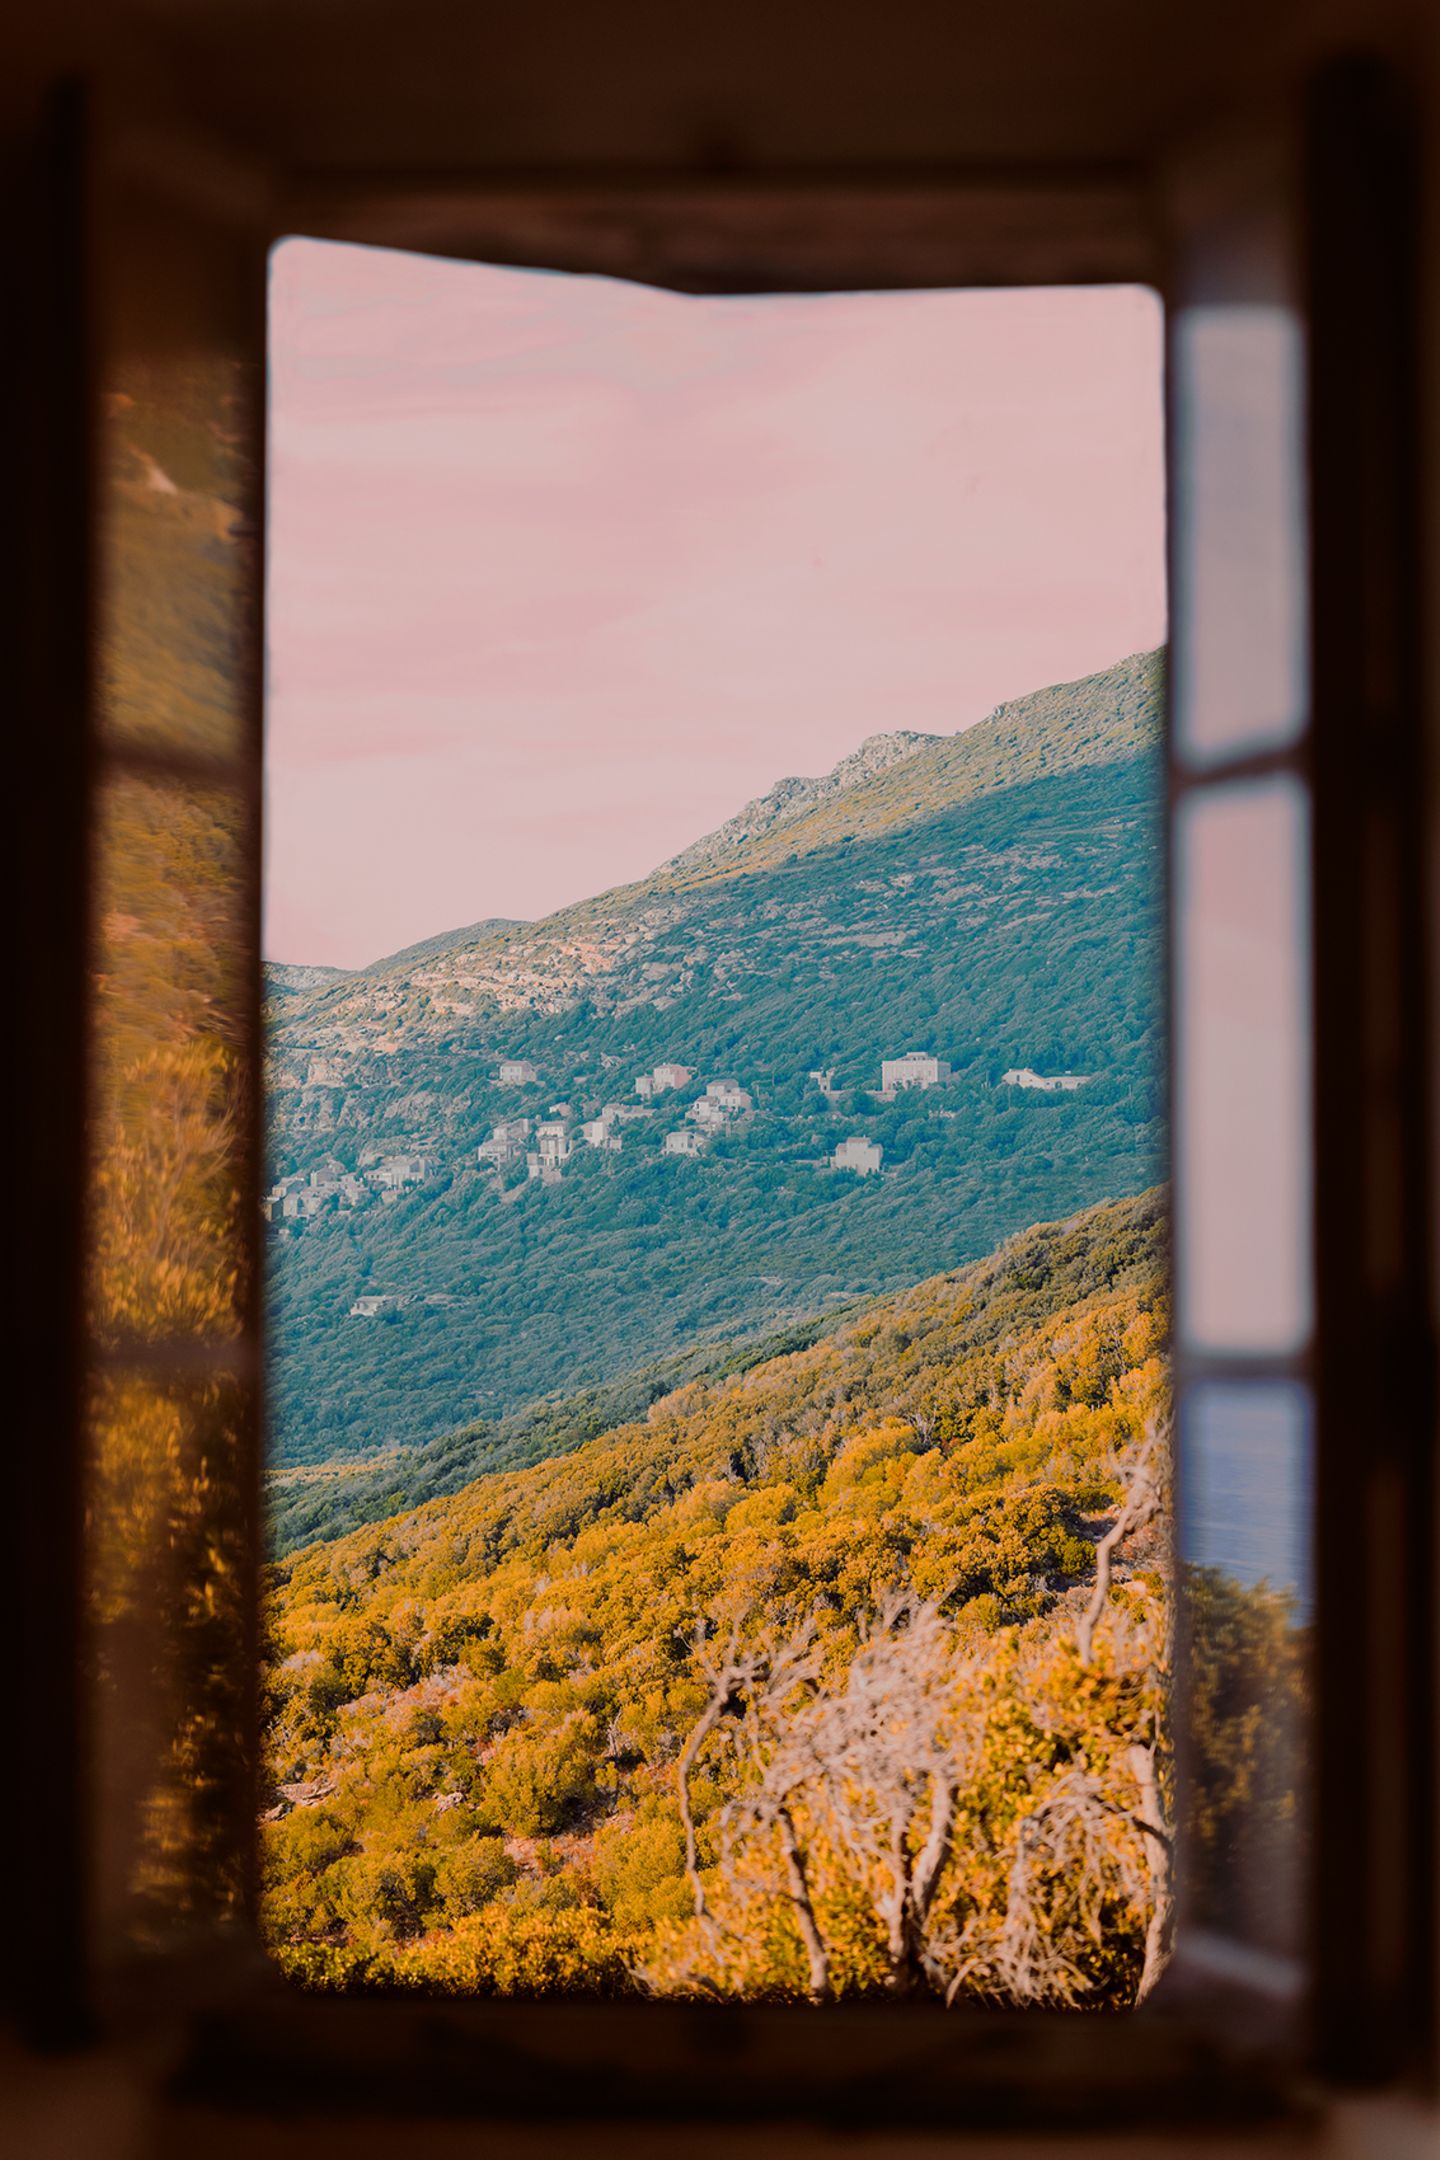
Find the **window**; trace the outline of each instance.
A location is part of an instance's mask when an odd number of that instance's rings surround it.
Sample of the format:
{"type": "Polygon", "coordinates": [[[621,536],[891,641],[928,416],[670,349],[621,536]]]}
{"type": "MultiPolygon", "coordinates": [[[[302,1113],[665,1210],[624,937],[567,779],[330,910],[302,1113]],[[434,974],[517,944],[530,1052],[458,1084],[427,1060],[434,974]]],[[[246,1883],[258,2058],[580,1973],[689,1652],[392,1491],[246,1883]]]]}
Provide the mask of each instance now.
{"type": "MultiPolygon", "coordinates": [[[[1267,2089],[1296,2037],[1295,1991],[1314,1990],[1309,2033],[1322,2066],[1374,2078],[1410,2058],[1424,2014],[1429,1935],[1413,1895],[1429,1850],[1429,1772],[1412,1739],[1428,1698],[1428,1397],[1414,649],[1405,439],[1410,269],[1403,247],[1408,178],[1386,147],[1395,129],[1369,78],[1341,71],[1317,93],[1298,179],[1227,152],[1212,171],[1175,177],[1170,195],[1177,693],[1174,750],[1179,1358],[1183,1537],[1198,1563],[1271,1568],[1233,1545],[1234,1442],[1287,1495],[1285,1554],[1304,1549],[1305,1463],[1313,1463],[1317,1855],[1302,1928],[1287,1885],[1252,1930],[1256,1854],[1228,1849],[1199,1905],[1170,1998],[1117,2046],[1104,2026],[1034,2040],[1033,2105],[1073,2113],[1077,2047],[1109,2107],[1194,2107],[1196,2069],[1211,2098],[1267,2089]],[[1280,1146],[1222,1171],[1265,1208],[1227,1266],[1207,1243],[1235,1222],[1206,1216],[1191,1178],[1225,1127],[1206,1050],[1215,1023],[1245,1045],[1256,1099],[1273,1105],[1280,1146]],[[1214,458],[1251,485],[1241,579],[1214,563],[1203,481],[1214,458]],[[1315,1140],[1309,1205],[1292,1140],[1307,1118],[1315,1140]],[[1280,219],[1281,249],[1255,243],[1255,204],[1280,219]],[[1297,524],[1308,532],[1308,608],[1295,589],[1297,524]],[[1258,1249],[1270,1254],[1259,1296],[1235,1297],[1258,1249]],[[1304,435],[1311,485],[1297,508],[1294,444],[1304,435]],[[1254,427],[1257,455],[1232,459],[1228,431],[1254,427]],[[1374,1402],[1363,1393],[1376,1341],[1388,1347],[1374,1402]],[[1234,609],[1246,642],[1209,634],[1234,609]],[[1297,249],[1293,185],[1311,220],[1297,249]]],[[[253,651],[254,577],[240,566],[258,528],[256,468],[228,460],[255,442],[261,253],[254,232],[218,251],[222,217],[162,196],[106,240],[117,293],[174,281],[167,307],[139,321],[110,298],[113,354],[189,386],[200,416],[154,465],[127,453],[106,487],[112,514],[136,529],[168,485],[186,492],[185,561],[209,566],[194,588],[169,573],[207,659],[174,693],[175,640],[111,571],[105,709],[113,721],[95,743],[111,1009],[206,1014],[207,1054],[164,1058],[140,1085],[165,1094],[168,1155],[126,1154],[122,1100],[96,1190],[102,1255],[91,1306],[92,1522],[99,1880],[82,1961],[111,1974],[138,1954],[164,1980],[185,1940],[247,1948],[253,1884],[259,1337],[253,1223],[258,1216],[257,697],[225,693],[253,651]],[[134,1193],[167,1206],[165,1267],[124,1246],[134,1193]],[[156,901],[157,868],[170,859],[185,869],[184,966],[170,966],[174,894],[156,901]],[[232,1207],[236,1233],[222,1255],[205,1232],[232,1207]]],[[[905,2051],[930,2044],[846,2015],[809,2024],[747,2012],[735,2107],[835,2105],[975,2122],[1011,2101],[988,2017],[947,2025],[945,2068],[910,2076],[905,2051]]],[[[914,249],[947,255],[947,280],[1023,253],[1049,277],[1147,274],[1142,219],[1109,209],[1056,222],[1036,196],[1018,222],[924,212],[834,221],[829,259],[890,258],[913,283],[914,249]]],[[[385,2078],[455,2062],[457,2037],[488,2033],[487,2095],[537,2108],[571,2039],[519,2009],[448,2012],[418,2032],[383,2005],[350,2006],[332,2053],[385,2078]]],[[[683,2110],[701,2041],[659,2005],[642,2028],[598,2005],[580,2044],[611,2059],[616,2102],[683,2110]]],[[[679,282],[725,282],[713,262],[763,259],[763,217],[711,236],[709,271],[694,272],[695,206],[609,226],[679,282]]],[[[218,2041],[251,2081],[283,2075],[278,2026],[263,1996],[218,2041]]],[[[550,207],[551,259],[577,266],[617,244],[571,206],[550,207]]],[[[462,246],[536,213],[481,200],[462,246]]],[[[26,1489],[47,1532],[68,1517],[59,1475],[26,1489]]],[[[779,221],[776,284],[804,253],[793,216],[779,221]]],[[[304,2024],[307,2073],[319,2075],[332,2025],[304,2024]]],[[[116,365],[112,441],[123,446],[126,385],[116,365]]],[[[1204,1656],[1203,1616],[1192,1616],[1192,1669],[1204,1656]]],[[[450,2084],[462,2103],[477,2090],[464,2066],[450,2084]]],[[[61,1829],[45,1849],[77,1860],[61,1829]]]]}
{"type": "Polygon", "coordinates": [[[618,282],[288,241],[272,257],[269,716],[271,1649],[262,1818],[267,1928],[284,1971],[315,1986],[751,2001],[918,1999],[1099,2008],[1149,1993],[1169,1949],[1171,1814],[1162,962],[1164,682],[1162,336],[1156,296],[1131,287],[695,297],[618,282]]]}

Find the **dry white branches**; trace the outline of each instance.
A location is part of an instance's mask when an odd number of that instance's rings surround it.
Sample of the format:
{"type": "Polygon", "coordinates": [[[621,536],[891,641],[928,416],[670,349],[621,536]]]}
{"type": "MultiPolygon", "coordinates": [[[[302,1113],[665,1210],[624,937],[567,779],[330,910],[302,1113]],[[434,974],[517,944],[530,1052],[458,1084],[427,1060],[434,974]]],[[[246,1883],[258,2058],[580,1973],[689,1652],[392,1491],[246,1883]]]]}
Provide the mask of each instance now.
{"type": "Polygon", "coordinates": [[[814,1615],[787,1635],[751,1637],[736,1623],[722,1647],[699,1625],[692,1650],[708,1692],[676,1765],[694,1922],[690,1968],[668,1978],[722,1992],[783,1912],[793,1927],[811,2000],[827,2000],[843,1983],[838,1916],[864,1909],[875,1916],[868,1972],[893,1992],[982,1993],[1019,2003],[1075,2004],[1102,1986],[1115,1930],[1144,1956],[1134,1994],[1148,1993],[1167,1958],[1171,1899],[1168,1736],[1169,1595],[1151,1576],[1118,1592],[1116,1569],[1123,1547],[1166,1513],[1167,1439],[1152,1430],[1126,1469],[1124,1497],[1096,1552],[1095,1585],[1078,1620],[998,1642],[944,1616],[939,1602],[895,1594],[854,1634],[814,1615]],[[710,1817],[710,1860],[703,1869],[693,1783],[701,1758],[733,1795],[710,1817]],[[1034,1731],[1034,1761],[1014,1757],[1016,1718],[1034,1731]],[[1007,1660],[1004,1689],[995,1686],[996,1659],[1007,1660]],[[963,1810],[968,1845],[956,1850],[963,1810]]]}

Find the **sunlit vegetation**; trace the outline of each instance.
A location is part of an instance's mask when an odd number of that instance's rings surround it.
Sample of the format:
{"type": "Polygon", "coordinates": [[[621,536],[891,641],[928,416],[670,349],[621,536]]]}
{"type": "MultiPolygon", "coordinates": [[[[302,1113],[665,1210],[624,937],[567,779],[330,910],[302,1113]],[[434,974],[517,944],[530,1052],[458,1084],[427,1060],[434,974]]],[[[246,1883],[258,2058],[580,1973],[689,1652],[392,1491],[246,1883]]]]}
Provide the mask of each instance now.
{"type": "MultiPolygon", "coordinates": [[[[405,1984],[517,1992],[602,1989],[808,1999],[897,1990],[1094,2006],[1132,2001],[1164,1960],[1175,1783],[1168,1724],[1170,1630],[1162,1218],[1150,1196],[1019,1237],[988,1262],[876,1303],[817,1342],[729,1380],[695,1381],[562,1459],[482,1479],[458,1495],[298,1555],[275,1570],[270,1601],[268,1930],[286,1969],[318,1985],[405,1984]]],[[[1223,1677],[1229,1741],[1245,1752],[1241,1699],[1258,1684],[1248,1649],[1237,1644],[1223,1677]]],[[[1271,1784],[1256,1800],[1279,1819],[1294,1798],[1271,1784]]],[[[1249,1596],[1263,1633],[1274,1602],[1249,1596]]]]}

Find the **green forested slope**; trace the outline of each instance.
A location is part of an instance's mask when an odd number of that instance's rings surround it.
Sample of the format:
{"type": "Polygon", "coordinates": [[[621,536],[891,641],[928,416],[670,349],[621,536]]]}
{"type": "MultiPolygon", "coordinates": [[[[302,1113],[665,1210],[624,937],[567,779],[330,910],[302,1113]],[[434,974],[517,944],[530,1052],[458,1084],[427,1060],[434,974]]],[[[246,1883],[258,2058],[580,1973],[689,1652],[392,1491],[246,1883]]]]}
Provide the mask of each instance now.
{"type": "Polygon", "coordinates": [[[1158,1089],[1158,666],[1147,661],[1030,701],[879,774],[780,834],[795,859],[615,896],[541,925],[493,936],[362,989],[354,979],[287,1006],[276,1036],[273,1149],[277,1171],[371,1147],[427,1149],[439,1174],[393,1205],[322,1223],[278,1247],[273,1271],[275,1454],[282,1466],[427,1440],[695,1347],[802,1318],[979,1254],[1020,1225],[1149,1183],[1162,1168],[1158,1089]],[[626,1134],[619,1157],[578,1151],[558,1188],[482,1174],[472,1152],[497,1118],[568,1102],[577,1117],[631,1094],[634,1074],[664,1057],[695,1068],[695,1086],[724,1074],[751,1089],[757,1113],[688,1163],[661,1156],[662,1134],[682,1121],[686,1092],[626,1134]],[[952,1086],[883,1105],[870,1099],[882,1054],[933,1048],[956,1068],[952,1086]],[[1079,1094],[1049,1098],[996,1085],[1012,1064],[1093,1074],[1079,1094]],[[836,1141],[855,1131],[884,1145],[885,1175],[865,1183],[827,1168],[836,1141]],[[361,1324],[346,1317],[359,1291],[446,1296],[361,1324]],[[498,1089],[495,1058],[524,1054],[542,1069],[534,1090],[498,1089]],[[812,1067],[834,1070],[834,1101],[806,1078],[812,1067]],[[332,1085],[305,1085],[319,1058],[332,1085]]]}
{"type": "Polygon", "coordinates": [[[839,1326],[843,1313],[832,1313],[751,1338],[695,1346],[613,1379],[535,1402],[496,1420],[482,1421],[427,1442],[382,1450],[377,1455],[273,1472],[267,1488],[267,1531],[271,1550],[281,1557],[309,1543],[336,1538],[356,1528],[453,1493],[482,1476],[520,1468],[565,1455],[606,1430],[644,1417],[652,1403],[693,1381],[728,1377],[808,1345],[839,1326]]]}

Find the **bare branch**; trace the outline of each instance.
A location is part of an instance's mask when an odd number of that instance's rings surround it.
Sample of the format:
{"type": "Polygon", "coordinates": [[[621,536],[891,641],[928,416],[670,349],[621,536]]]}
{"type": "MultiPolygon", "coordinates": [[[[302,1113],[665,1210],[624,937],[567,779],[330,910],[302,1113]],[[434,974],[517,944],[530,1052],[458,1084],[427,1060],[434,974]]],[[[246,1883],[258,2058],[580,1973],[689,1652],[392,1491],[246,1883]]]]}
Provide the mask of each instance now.
{"type": "Polygon", "coordinates": [[[776,1814],[798,1928],[806,1954],[809,1973],[809,1992],[812,2000],[821,2001],[830,1995],[829,1960],[818,1925],[811,1896],[807,1870],[792,1814],[788,1806],[781,1806],[776,1814]]]}
{"type": "Polygon", "coordinates": [[[1172,1902],[1173,1842],[1166,1826],[1157,1765],[1157,1742],[1147,1745],[1136,1741],[1127,1751],[1127,1762],[1139,1790],[1141,1808],[1135,1819],[1145,1835],[1150,1879],[1150,1909],[1145,1940],[1144,1961],[1136,1999],[1143,2000],[1160,1976],[1168,1959],[1172,1902]]]}
{"type": "Polygon", "coordinates": [[[1157,1447],[1164,1444],[1152,1430],[1139,1452],[1127,1491],[1116,1518],[1096,1548],[1096,1575],[1093,1593],[1077,1627],[1077,1647],[1081,1665],[1090,1665],[1095,1631],[1105,1611],[1112,1580],[1114,1555],[1123,1541],[1150,1522],[1161,1510],[1161,1491],[1156,1462],[1157,1447]]]}

